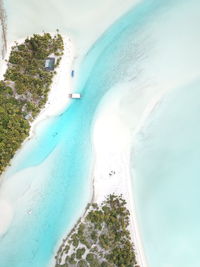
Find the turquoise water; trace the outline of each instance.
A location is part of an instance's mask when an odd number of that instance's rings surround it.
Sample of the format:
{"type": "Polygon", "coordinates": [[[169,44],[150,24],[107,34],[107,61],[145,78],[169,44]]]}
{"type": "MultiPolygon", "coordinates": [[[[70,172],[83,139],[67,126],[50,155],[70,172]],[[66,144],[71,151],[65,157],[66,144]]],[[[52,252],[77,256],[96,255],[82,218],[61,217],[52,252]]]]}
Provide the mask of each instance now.
{"type": "Polygon", "coordinates": [[[200,230],[199,226],[200,220],[199,206],[200,200],[200,184],[199,180],[200,166],[199,162],[200,156],[200,134],[199,117],[200,105],[199,101],[200,97],[200,79],[186,86],[175,89],[166,97],[153,114],[146,124],[144,128],[138,135],[138,142],[135,148],[135,152],[133,157],[135,173],[135,190],[138,207],[139,221],[141,226],[144,245],[147,258],[150,266],[176,267],[175,266],[187,267],[200,266],[199,251],[200,230]]]}
{"type": "Polygon", "coordinates": [[[200,10],[200,3],[196,1],[185,1],[174,3],[173,8],[169,5],[165,14],[165,26],[161,35],[160,43],[166,44],[166,48],[160,45],[155,49],[154,60],[147,63],[153,70],[157,68],[158,81],[164,81],[163,86],[169,87],[169,92],[155,108],[138,134],[133,147],[132,160],[133,188],[135,196],[136,209],[144,250],[148,265],[154,267],[193,267],[200,266],[199,251],[200,230],[199,229],[200,215],[198,207],[200,202],[199,191],[200,186],[199,179],[200,167],[199,163],[200,153],[199,147],[200,141],[199,113],[200,107],[199,101],[200,97],[200,77],[199,68],[200,52],[198,48],[200,44],[198,15],[200,10]],[[160,70],[158,67],[157,63],[160,63],[160,70]]]}
{"type": "MultiPolygon", "coordinates": [[[[81,92],[83,96],[82,100],[72,102],[65,112],[56,118],[50,120],[41,125],[38,131],[36,138],[31,141],[27,142],[25,146],[17,156],[9,173],[5,187],[7,191],[14,194],[11,197],[12,201],[16,201],[15,215],[9,230],[0,240],[0,267],[6,267],[11,265],[22,267],[32,266],[36,267],[47,266],[52,258],[55,247],[64,232],[70,228],[77,218],[83,211],[86,204],[90,197],[89,191],[91,183],[92,152],[91,145],[91,132],[94,115],[99,102],[103,96],[114,84],[126,78],[126,70],[131,61],[125,57],[124,34],[124,30],[128,29],[131,24],[137,21],[138,14],[134,19],[134,10],[116,23],[91,49],[86,56],[81,67],[82,72],[80,74],[77,90],[81,92]],[[26,176],[27,172],[27,177],[23,178],[23,189],[17,184],[17,179],[26,176]],[[32,209],[32,214],[27,216],[27,207],[32,209]],[[15,186],[19,186],[17,193],[11,190],[15,186]],[[26,194],[27,187],[29,191],[26,194]]],[[[140,8],[138,12],[145,12],[140,8]]]]}
{"type": "MultiPolygon", "coordinates": [[[[200,71],[200,61],[195,51],[196,47],[191,48],[195,37],[195,43],[198,48],[200,38],[198,32],[198,28],[192,18],[198,17],[199,4],[197,0],[187,1],[170,1],[146,0],[126,14],[110,27],[91,48],[83,59],[78,76],[77,91],[82,93],[83,97],[80,101],[73,101],[63,114],[44,122],[38,127],[36,137],[31,141],[27,142],[23,149],[16,157],[10,170],[9,170],[1,190],[4,195],[9,192],[9,200],[15,204],[15,211],[14,218],[8,232],[0,238],[0,267],[14,266],[19,267],[39,267],[48,266],[57,245],[64,233],[69,230],[78,217],[82,213],[87,202],[90,198],[90,192],[92,173],[93,153],[91,143],[91,135],[95,118],[95,113],[100,102],[106,92],[118,83],[127,82],[131,83],[129,90],[131,95],[135,97],[133,104],[140,103],[142,97],[148,102],[155,93],[161,91],[163,87],[172,88],[183,83],[188,82],[198,76],[200,71]],[[27,210],[30,206],[32,214],[27,216],[27,210]],[[12,189],[16,186],[20,187],[17,191],[12,189]],[[187,54],[187,64],[183,63],[187,54]],[[189,40],[184,36],[190,36],[189,40]],[[184,27],[184,31],[180,30],[184,27]]],[[[171,243],[160,244],[163,239],[162,231],[155,234],[155,229],[161,229],[160,225],[154,228],[154,224],[149,225],[146,219],[156,203],[160,203],[159,195],[152,204],[151,208],[144,208],[149,202],[147,196],[154,192],[153,182],[149,185],[146,180],[147,174],[142,172],[145,162],[140,155],[145,149],[146,139],[142,139],[141,145],[137,147],[137,153],[135,164],[137,172],[135,189],[137,210],[145,251],[150,267],[174,267],[163,261],[162,254],[158,254],[158,249],[171,247],[171,243]],[[159,241],[159,247],[153,240],[152,232],[159,241]],[[145,193],[146,198],[142,199],[145,193]]],[[[176,248],[173,244],[173,254],[170,259],[177,266],[183,266],[176,262],[176,248]]],[[[130,126],[132,127],[131,120],[131,109],[129,105],[130,126]]],[[[161,214],[157,213],[155,219],[162,218],[161,214]]],[[[173,229],[174,239],[176,239],[175,231],[173,229]]],[[[156,177],[150,175],[151,180],[156,177]]]]}

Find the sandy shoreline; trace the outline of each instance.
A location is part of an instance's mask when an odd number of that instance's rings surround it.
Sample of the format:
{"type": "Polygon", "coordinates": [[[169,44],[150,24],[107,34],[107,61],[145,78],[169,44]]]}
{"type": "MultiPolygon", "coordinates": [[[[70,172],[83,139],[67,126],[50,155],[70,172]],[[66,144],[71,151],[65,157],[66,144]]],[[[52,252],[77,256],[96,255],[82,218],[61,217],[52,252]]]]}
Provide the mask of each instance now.
{"type": "Polygon", "coordinates": [[[110,91],[101,104],[96,116],[96,119],[94,124],[93,139],[93,143],[95,155],[94,180],[94,202],[101,203],[108,194],[114,193],[119,195],[121,194],[127,203],[127,207],[130,213],[130,225],[129,229],[131,234],[132,241],[135,246],[135,250],[138,264],[142,267],[146,267],[146,262],[140,237],[139,229],[137,224],[134,199],[133,198],[130,169],[131,137],[130,130],[119,118],[118,110],[121,92],[116,92],[115,97],[110,91]],[[112,102],[108,100],[112,97],[112,102]],[[103,109],[100,109],[102,105],[103,109]]]}
{"type": "Polygon", "coordinates": [[[55,76],[48,96],[48,100],[45,106],[35,120],[32,122],[31,127],[30,134],[29,138],[31,138],[34,133],[37,126],[40,122],[50,117],[53,117],[63,112],[69,103],[71,99],[67,95],[73,91],[73,83],[71,75],[71,72],[73,68],[73,63],[75,55],[75,48],[70,38],[62,35],[64,43],[64,54],[60,63],[56,70],[57,74],[55,76]]]}
{"type": "MultiPolygon", "coordinates": [[[[59,115],[67,106],[70,100],[68,94],[73,91],[73,83],[71,75],[71,72],[73,68],[73,64],[75,55],[75,48],[73,43],[70,37],[62,35],[64,43],[64,54],[62,57],[60,64],[56,69],[57,74],[54,76],[52,85],[51,86],[50,91],[48,95],[48,100],[45,106],[31,124],[30,134],[29,138],[31,138],[35,128],[39,122],[53,116],[59,115]]],[[[0,66],[0,79],[3,79],[3,76],[7,68],[7,61],[9,57],[11,51],[11,47],[17,43],[22,43],[25,39],[18,39],[17,41],[9,43],[7,52],[5,58],[2,62],[0,66]]],[[[50,33],[53,35],[55,33],[50,33]]]]}
{"type": "Polygon", "coordinates": [[[147,265],[140,233],[140,228],[138,224],[133,191],[134,183],[134,178],[131,173],[130,166],[131,168],[131,150],[135,136],[142,128],[146,120],[152,113],[162,99],[165,92],[153,95],[152,96],[144,107],[142,113],[137,115],[139,119],[133,128],[129,127],[128,123],[121,118],[120,110],[121,108],[121,99],[123,95],[123,84],[121,88],[114,88],[115,95],[111,89],[103,99],[97,111],[94,124],[93,139],[93,144],[95,157],[94,176],[94,202],[101,203],[108,194],[122,194],[127,203],[127,207],[130,213],[130,225],[129,229],[131,234],[132,242],[134,243],[137,260],[140,267],[146,267],[147,265]]]}
{"type": "MultiPolygon", "coordinates": [[[[135,205],[132,193],[132,189],[131,178],[129,168],[129,163],[130,159],[128,150],[127,148],[127,152],[124,152],[124,155],[118,158],[119,159],[115,158],[112,163],[113,167],[112,169],[116,173],[111,177],[104,179],[103,177],[99,177],[99,174],[96,173],[94,180],[94,202],[101,203],[105,199],[108,194],[112,194],[114,193],[118,195],[122,195],[124,199],[125,199],[127,203],[127,207],[130,213],[130,222],[129,229],[131,236],[132,241],[134,244],[137,261],[140,267],[147,267],[145,256],[143,252],[143,248],[140,236],[140,233],[138,225],[136,216],[135,205]],[[115,167],[114,169],[114,164],[118,165],[121,162],[124,166],[121,171],[115,167]]],[[[104,172],[104,176],[107,176],[104,172]]]]}

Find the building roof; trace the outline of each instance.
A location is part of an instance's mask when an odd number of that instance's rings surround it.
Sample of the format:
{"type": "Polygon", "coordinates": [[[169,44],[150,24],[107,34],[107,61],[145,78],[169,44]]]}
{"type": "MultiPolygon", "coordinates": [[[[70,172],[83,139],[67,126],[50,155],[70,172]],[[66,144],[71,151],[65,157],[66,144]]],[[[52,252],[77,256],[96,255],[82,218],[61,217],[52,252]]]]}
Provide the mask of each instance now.
{"type": "Polygon", "coordinates": [[[50,71],[53,70],[54,70],[55,60],[55,58],[53,57],[48,57],[47,59],[46,57],[45,64],[45,69],[50,71]]]}

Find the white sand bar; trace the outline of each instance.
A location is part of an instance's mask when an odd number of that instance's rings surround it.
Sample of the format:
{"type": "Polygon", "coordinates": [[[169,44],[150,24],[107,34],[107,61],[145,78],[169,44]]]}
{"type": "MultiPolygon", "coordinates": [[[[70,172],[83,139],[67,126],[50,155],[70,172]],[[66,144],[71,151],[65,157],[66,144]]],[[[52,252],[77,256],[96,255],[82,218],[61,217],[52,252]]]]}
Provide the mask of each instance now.
{"type": "Polygon", "coordinates": [[[127,102],[127,96],[128,92],[131,92],[131,83],[118,85],[118,86],[112,89],[106,94],[101,103],[97,112],[96,119],[94,124],[93,141],[95,155],[94,178],[94,201],[100,204],[108,194],[122,194],[127,203],[127,207],[130,212],[130,231],[132,240],[135,246],[135,250],[138,263],[140,267],[146,267],[147,265],[140,236],[139,227],[137,223],[136,212],[136,207],[134,201],[134,196],[132,191],[133,183],[133,177],[131,177],[131,152],[135,133],[141,128],[144,122],[158,103],[162,95],[153,90],[144,103],[140,103],[140,109],[138,109],[137,101],[141,101],[135,96],[135,105],[131,103],[132,111],[127,102]]]}

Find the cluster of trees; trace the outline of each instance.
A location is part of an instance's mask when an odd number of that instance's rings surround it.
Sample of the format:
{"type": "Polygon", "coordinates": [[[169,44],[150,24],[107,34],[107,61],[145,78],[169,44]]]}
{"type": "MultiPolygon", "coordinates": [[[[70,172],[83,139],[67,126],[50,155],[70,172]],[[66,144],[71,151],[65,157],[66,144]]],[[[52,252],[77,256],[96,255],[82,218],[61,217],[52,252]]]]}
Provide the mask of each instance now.
{"type": "Polygon", "coordinates": [[[129,224],[129,212],[126,207],[126,203],[122,196],[117,196],[113,194],[108,196],[104,202],[100,205],[94,204],[94,203],[90,205],[85,217],[76,226],[62,245],[59,250],[56,256],[56,267],[67,267],[71,266],[88,267],[129,267],[138,266],[137,264],[133,245],[131,241],[130,233],[127,228],[129,224]]]}
{"type": "Polygon", "coordinates": [[[57,65],[58,65],[63,54],[64,46],[62,36],[58,33],[52,37],[48,32],[41,35],[35,34],[30,38],[27,38],[23,44],[17,44],[12,47],[11,53],[8,62],[8,67],[6,72],[4,75],[4,80],[0,81],[0,174],[3,172],[10,161],[21,144],[28,135],[30,128],[30,122],[39,112],[46,103],[50,87],[55,71],[45,71],[45,59],[51,55],[55,55],[57,59],[57,65]]]}

